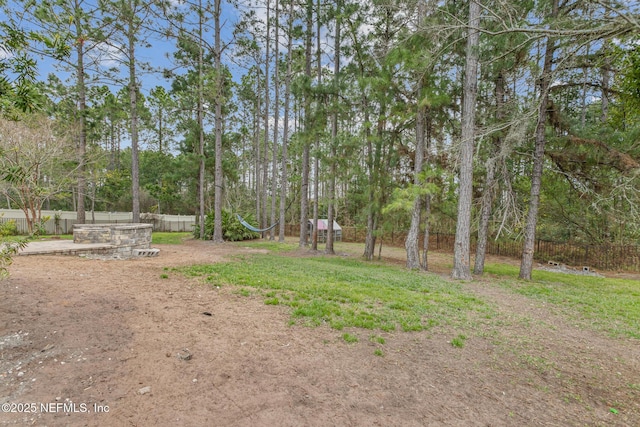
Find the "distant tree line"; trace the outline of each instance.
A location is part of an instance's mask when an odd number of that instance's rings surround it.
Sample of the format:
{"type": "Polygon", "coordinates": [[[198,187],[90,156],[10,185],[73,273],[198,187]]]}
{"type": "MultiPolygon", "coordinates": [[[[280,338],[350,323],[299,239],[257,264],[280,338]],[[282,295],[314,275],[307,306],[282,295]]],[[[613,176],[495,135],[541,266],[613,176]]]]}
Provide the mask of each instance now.
{"type": "MultiPolygon", "coordinates": [[[[8,20],[0,25],[0,79],[2,207],[27,208],[36,218],[38,208],[76,210],[81,222],[91,210],[150,212],[199,215],[202,231],[207,212],[213,212],[213,240],[222,241],[222,210],[252,214],[261,229],[279,221],[268,238],[283,240],[285,223],[300,223],[299,245],[319,249],[314,234],[308,242],[306,223],[323,217],[366,228],[364,257],[371,260],[377,238],[385,229],[407,229],[407,268],[428,269],[428,247],[421,246],[431,227],[456,233],[453,276],[463,279],[482,272],[487,241],[506,236],[524,241],[521,277],[530,279],[535,238],[582,243],[636,243],[640,235],[640,57],[638,5],[620,0],[447,1],[260,0],[248,5],[206,0],[179,3],[143,0],[0,1],[8,20]],[[172,65],[155,63],[142,52],[149,46],[165,46],[172,65]],[[60,71],[40,81],[36,61],[44,57],[60,71]],[[164,75],[165,85],[145,87],[148,74],[164,75]],[[471,267],[470,236],[477,238],[475,265],[471,267]],[[10,135],[27,135],[17,144],[10,135]]],[[[324,250],[333,253],[333,240],[328,238],[324,250]]]]}

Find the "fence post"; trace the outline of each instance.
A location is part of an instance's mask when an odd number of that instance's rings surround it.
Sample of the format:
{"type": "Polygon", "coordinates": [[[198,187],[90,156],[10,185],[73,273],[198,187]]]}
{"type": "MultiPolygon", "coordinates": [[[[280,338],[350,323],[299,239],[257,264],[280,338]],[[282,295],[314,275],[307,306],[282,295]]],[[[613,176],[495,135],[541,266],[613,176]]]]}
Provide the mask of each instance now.
{"type": "Polygon", "coordinates": [[[586,265],[590,265],[589,258],[589,245],[586,245],[585,248],[585,258],[584,262],[586,265]]]}

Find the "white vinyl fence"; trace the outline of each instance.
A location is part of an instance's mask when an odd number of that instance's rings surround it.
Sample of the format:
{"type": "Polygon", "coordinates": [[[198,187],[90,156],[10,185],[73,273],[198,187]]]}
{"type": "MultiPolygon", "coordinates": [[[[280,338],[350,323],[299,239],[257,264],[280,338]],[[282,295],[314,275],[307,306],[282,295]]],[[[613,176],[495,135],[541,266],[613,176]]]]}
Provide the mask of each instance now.
{"type": "MultiPolygon", "coordinates": [[[[167,215],[143,213],[141,216],[141,223],[153,224],[153,231],[182,232],[191,232],[196,222],[196,217],[193,215],[167,215]]],[[[42,210],[42,218],[47,219],[44,224],[47,234],[71,234],[73,231],[73,225],[77,223],[77,213],[68,211],[48,211],[42,210]]],[[[124,223],[131,223],[132,219],[132,212],[88,212],[86,214],[86,223],[91,224],[124,223]]],[[[12,220],[16,222],[19,233],[27,233],[28,229],[26,219],[23,211],[12,209],[0,209],[0,223],[6,222],[12,220]]]]}

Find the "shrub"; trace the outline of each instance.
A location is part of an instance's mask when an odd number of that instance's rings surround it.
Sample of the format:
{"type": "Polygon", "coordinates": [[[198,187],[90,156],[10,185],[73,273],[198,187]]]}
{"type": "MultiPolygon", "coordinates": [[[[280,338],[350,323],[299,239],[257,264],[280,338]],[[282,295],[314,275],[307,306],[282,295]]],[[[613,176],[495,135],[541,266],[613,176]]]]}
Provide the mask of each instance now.
{"type": "Polygon", "coordinates": [[[7,267],[11,264],[13,260],[13,256],[17,254],[19,250],[25,248],[29,239],[23,238],[18,241],[12,243],[4,242],[0,242],[0,279],[6,278],[9,275],[7,267]]]}
{"type": "MultiPolygon", "coordinates": [[[[224,240],[229,241],[238,241],[255,239],[260,237],[260,234],[251,231],[244,227],[237,218],[237,217],[228,211],[224,210],[222,212],[222,232],[224,240]]],[[[214,223],[215,218],[213,210],[205,216],[205,232],[204,234],[206,239],[211,239],[213,235],[214,223]]],[[[248,223],[255,223],[255,218],[252,214],[248,214],[244,217],[248,223]]],[[[199,225],[196,225],[193,231],[194,238],[199,238],[200,232],[199,225]]]]}
{"type": "Polygon", "coordinates": [[[0,224],[0,236],[8,236],[17,235],[18,233],[17,225],[15,220],[8,220],[8,221],[1,223],[0,224]]]}

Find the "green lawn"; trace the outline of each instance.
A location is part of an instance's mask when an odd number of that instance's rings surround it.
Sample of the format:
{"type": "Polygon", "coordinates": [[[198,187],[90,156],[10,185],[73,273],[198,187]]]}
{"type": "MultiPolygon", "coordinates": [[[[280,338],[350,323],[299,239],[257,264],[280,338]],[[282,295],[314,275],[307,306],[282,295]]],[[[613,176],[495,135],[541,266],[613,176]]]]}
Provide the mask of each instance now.
{"type": "MultiPolygon", "coordinates": [[[[463,285],[435,275],[408,271],[398,266],[375,262],[365,262],[356,257],[289,255],[297,250],[297,245],[262,241],[238,242],[239,246],[270,250],[270,254],[238,257],[234,261],[212,265],[197,265],[179,269],[183,274],[200,277],[209,284],[219,286],[236,286],[239,294],[261,296],[266,304],[287,306],[291,308],[292,322],[302,321],[307,324],[316,325],[325,323],[338,330],[348,326],[385,330],[423,330],[441,324],[461,325],[471,318],[492,318],[494,314],[487,304],[465,291],[463,285]]],[[[640,338],[640,281],[565,274],[534,270],[532,281],[518,280],[518,267],[502,264],[487,264],[485,271],[496,278],[492,283],[519,294],[551,304],[566,317],[586,327],[604,331],[614,336],[640,338]]]]}
{"type": "Polygon", "coordinates": [[[36,237],[36,240],[54,240],[52,239],[59,240],[73,240],[74,237],[73,234],[63,234],[59,235],[44,235],[36,237]]]}
{"type": "Polygon", "coordinates": [[[399,329],[406,331],[424,330],[440,324],[463,324],[469,315],[475,315],[479,312],[490,316],[490,309],[478,299],[463,290],[460,284],[449,282],[435,275],[407,271],[399,267],[339,257],[291,257],[274,254],[241,257],[234,261],[210,265],[197,265],[177,269],[188,276],[202,277],[208,283],[215,286],[237,286],[241,295],[258,295],[264,299],[265,304],[285,305],[291,308],[292,322],[300,320],[309,325],[329,324],[332,328],[356,327],[389,331],[399,329]]]}
{"type": "Polygon", "coordinates": [[[606,331],[612,335],[617,336],[640,338],[640,281],[565,274],[535,270],[531,281],[524,281],[516,279],[519,271],[517,267],[501,264],[489,264],[484,268],[487,273],[500,276],[499,284],[504,287],[519,294],[551,303],[561,308],[569,310],[566,314],[588,322],[594,328],[606,331]]]}
{"type": "Polygon", "coordinates": [[[248,241],[238,242],[237,241],[236,245],[257,249],[261,249],[268,250],[272,252],[287,252],[296,250],[299,247],[298,244],[288,243],[283,243],[275,241],[255,240],[248,241]]]}
{"type": "Polygon", "coordinates": [[[192,238],[192,234],[188,232],[152,232],[152,244],[182,244],[186,240],[192,238]]]}

